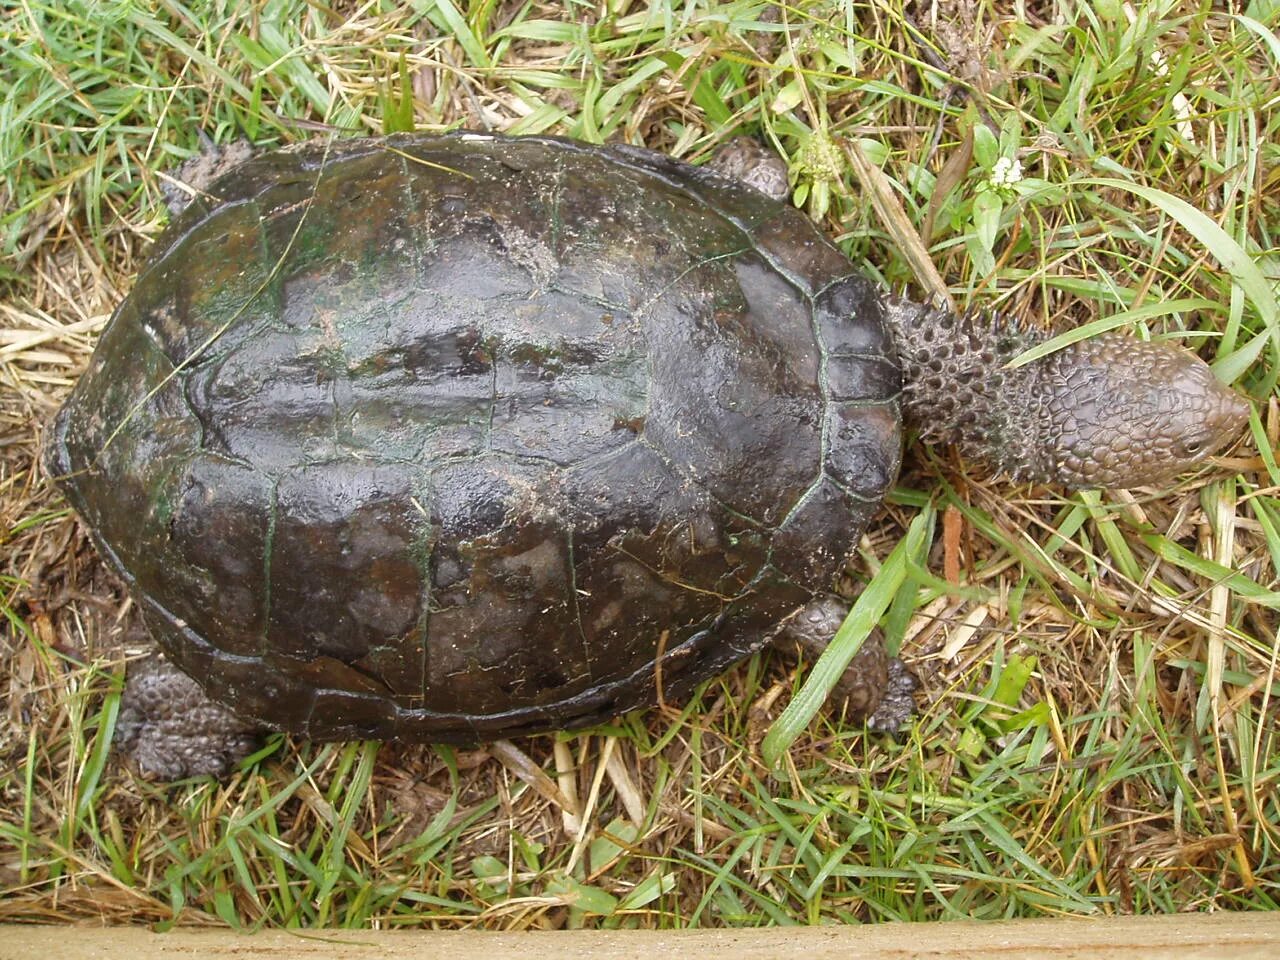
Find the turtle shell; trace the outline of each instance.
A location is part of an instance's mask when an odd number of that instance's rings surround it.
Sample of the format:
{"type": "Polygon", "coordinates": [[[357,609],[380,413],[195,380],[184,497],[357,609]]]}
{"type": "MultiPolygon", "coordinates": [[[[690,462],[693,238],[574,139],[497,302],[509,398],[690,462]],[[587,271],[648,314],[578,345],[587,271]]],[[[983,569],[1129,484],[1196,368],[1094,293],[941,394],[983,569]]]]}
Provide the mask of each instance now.
{"type": "Polygon", "coordinates": [[[763,644],[781,620],[834,579],[896,475],[900,455],[899,378],[878,294],[797,210],[709,172],[636,148],[590,146],[560,139],[457,134],[310,145],[259,156],[222,178],[170,225],[56,422],[48,454],[49,468],[133,593],[163,650],[216,698],[265,723],[315,738],[357,737],[465,742],[589,724],[688,690],[763,644]]]}

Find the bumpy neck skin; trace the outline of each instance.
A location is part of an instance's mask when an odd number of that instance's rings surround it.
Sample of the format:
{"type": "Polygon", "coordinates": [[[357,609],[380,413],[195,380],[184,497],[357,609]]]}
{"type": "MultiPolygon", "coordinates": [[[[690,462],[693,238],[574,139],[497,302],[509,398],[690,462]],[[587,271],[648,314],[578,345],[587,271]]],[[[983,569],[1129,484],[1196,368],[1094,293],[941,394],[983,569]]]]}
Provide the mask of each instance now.
{"type": "Polygon", "coordinates": [[[926,441],[957,443],[963,454],[1015,479],[1048,482],[1068,488],[1141,486],[1166,482],[1237,438],[1248,419],[1248,402],[1216,379],[1206,364],[1185,349],[1114,333],[1100,335],[1013,370],[1005,369],[1009,361],[1053,334],[1011,320],[974,314],[961,315],[895,298],[886,298],[886,316],[895,336],[904,379],[904,414],[926,441]]]}

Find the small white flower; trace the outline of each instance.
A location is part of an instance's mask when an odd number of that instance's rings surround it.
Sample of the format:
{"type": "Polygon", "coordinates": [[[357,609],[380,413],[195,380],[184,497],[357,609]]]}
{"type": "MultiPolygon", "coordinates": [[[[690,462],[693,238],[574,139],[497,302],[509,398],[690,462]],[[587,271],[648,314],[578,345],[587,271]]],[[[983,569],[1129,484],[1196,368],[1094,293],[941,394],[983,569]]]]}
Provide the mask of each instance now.
{"type": "Polygon", "coordinates": [[[1156,74],[1162,77],[1167,76],[1169,69],[1167,59],[1162,51],[1157,48],[1150,49],[1150,60],[1156,74]]]}
{"type": "Polygon", "coordinates": [[[991,171],[990,180],[991,185],[995,187],[1009,187],[1023,179],[1023,171],[1019,160],[1001,156],[996,160],[991,171]]]}

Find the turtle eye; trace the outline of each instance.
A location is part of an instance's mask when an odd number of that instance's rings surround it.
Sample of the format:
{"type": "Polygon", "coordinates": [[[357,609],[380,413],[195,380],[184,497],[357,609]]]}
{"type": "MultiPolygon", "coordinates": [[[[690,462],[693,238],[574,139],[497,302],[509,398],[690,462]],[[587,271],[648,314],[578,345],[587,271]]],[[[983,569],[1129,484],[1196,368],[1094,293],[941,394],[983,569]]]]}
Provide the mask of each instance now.
{"type": "Polygon", "coordinates": [[[1198,439],[1190,439],[1183,442],[1181,445],[1183,453],[1188,456],[1195,456],[1200,453],[1204,445],[1202,441],[1198,439]]]}

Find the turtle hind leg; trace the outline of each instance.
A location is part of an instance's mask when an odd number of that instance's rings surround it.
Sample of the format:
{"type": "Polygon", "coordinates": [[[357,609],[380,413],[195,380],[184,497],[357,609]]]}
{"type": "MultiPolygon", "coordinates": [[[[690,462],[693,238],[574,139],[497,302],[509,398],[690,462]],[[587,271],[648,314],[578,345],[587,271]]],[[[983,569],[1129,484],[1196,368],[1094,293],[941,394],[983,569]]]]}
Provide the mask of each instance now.
{"type": "MultiPolygon", "coordinates": [[[[869,729],[895,733],[915,715],[914,694],[919,682],[900,659],[889,656],[878,632],[867,638],[833,689],[828,702],[836,711],[842,707],[851,717],[862,718],[869,729]]],[[[817,597],[790,618],[779,639],[792,641],[814,660],[822,654],[849,612],[849,605],[839,598],[829,595],[817,597]]]]}
{"type": "Polygon", "coordinates": [[[204,132],[199,130],[200,152],[180,165],[176,172],[162,181],[161,192],[171,216],[175,217],[187,208],[193,197],[202,193],[218,178],[252,157],[256,149],[245,139],[238,139],[226,145],[218,145],[204,132]]]}
{"type": "Polygon", "coordinates": [[[237,717],[232,711],[207,697],[197,683],[157,653],[130,666],[116,727],[116,745],[131,757],[146,777],[169,781],[200,775],[224,776],[238,761],[256,749],[261,740],[258,727],[237,717]]]}

